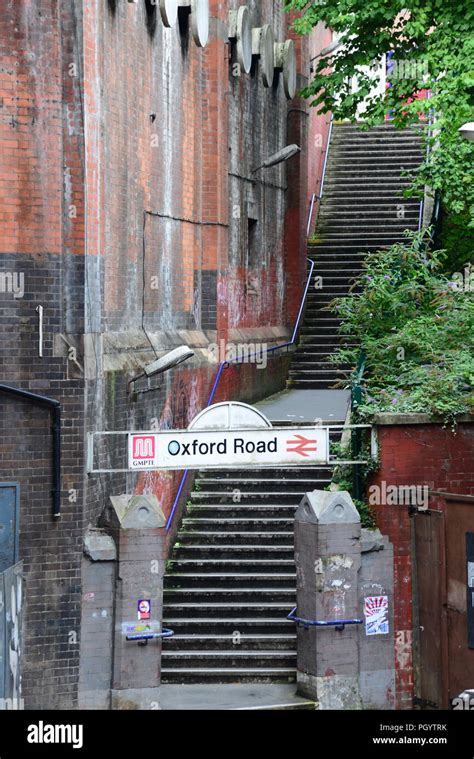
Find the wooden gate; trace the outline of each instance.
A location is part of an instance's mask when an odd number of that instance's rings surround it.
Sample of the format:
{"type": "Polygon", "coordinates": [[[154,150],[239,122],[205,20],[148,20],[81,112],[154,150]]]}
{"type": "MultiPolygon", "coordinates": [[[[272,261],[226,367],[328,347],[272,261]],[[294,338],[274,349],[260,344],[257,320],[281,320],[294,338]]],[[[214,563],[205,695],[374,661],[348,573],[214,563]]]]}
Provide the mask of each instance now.
{"type": "Polygon", "coordinates": [[[474,688],[474,497],[436,493],[446,499],[446,511],[430,510],[418,513],[414,519],[415,613],[414,647],[415,659],[415,692],[418,704],[430,708],[449,708],[451,701],[466,689],[474,688]]]}

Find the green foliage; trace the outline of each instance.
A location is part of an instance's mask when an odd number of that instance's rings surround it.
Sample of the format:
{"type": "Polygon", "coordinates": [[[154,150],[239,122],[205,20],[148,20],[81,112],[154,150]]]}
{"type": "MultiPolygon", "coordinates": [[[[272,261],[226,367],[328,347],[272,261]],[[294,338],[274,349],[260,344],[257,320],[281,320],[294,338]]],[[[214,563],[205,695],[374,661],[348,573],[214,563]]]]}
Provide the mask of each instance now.
{"type": "Polygon", "coordinates": [[[320,112],[332,111],[335,118],[356,121],[359,106],[365,101],[366,127],[382,122],[390,112],[396,127],[404,127],[421,122],[425,125],[425,140],[433,151],[417,173],[411,193],[420,193],[426,185],[441,192],[446,207],[453,213],[468,213],[469,225],[474,226],[474,182],[472,171],[474,145],[458,135],[459,126],[474,119],[474,3],[470,0],[459,0],[455,3],[444,0],[350,0],[285,0],[285,10],[302,12],[293,25],[300,34],[308,34],[317,23],[323,22],[341,37],[342,46],[317,61],[314,78],[302,92],[320,112]],[[397,67],[384,94],[374,95],[369,67],[375,68],[383,55],[391,52],[397,67]],[[431,89],[432,99],[417,99],[421,90],[431,89]],[[435,114],[432,133],[428,128],[427,119],[430,113],[435,114]],[[354,76],[358,78],[358,90],[354,93],[351,84],[354,76]]]}
{"type": "MultiPolygon", "coordinates": [[[[336,485],[337,489],[349,492],[358,511],[361,519],[361,526],[370,529],[376,527],[375,514],[373,508],[363,500],[354,498],[353,489],[353,465],[340,465],[335,468],[332,479],[332,484],[336,485]]],[[[371,458],[369,445],[365,445],[361,453],[359,458],[366,459],[368,463],[360,466],[361,472],[362,486],[366,486],[368,475],[379,468],[379,462],[371,458]]],[[[331,452],[338,460],[350,460],[353,458],[350,444],[344,444],[331,442],[331,452]]],[[[331,486],[329,486],[325,489],[329,490],[331,486]]]]}
{"type": "Polygon", "coordinates": [[[439,246],[447,251],[447,257],[445,267],[445,271],[450,274],[461,271],[465,265],[471,263],[474,258],[474,230],[467,228],[469,224],[469,216],[467,212],[456,214],[450,213],[443,209],[438,241],[439,246]]]}
{"type": "MultiPolygon", "coordinates": [[[[453,421],[457,415],[474,411],[474,292],[462,289],[458,282],[442,273],[445,255],[443,251],[427,251],[423,234],[406,232],[407,241],[367,255],[363,273],[358,281],[363,291],[333,300],[332,309],[342,318],[341,333],[351,335],[364,351],[367,358],[363,400],[358,410],[362,418],[378,411],[405,412],[422,412],[453,421]]],[[[331,360],[356,364],[360,348],[341,347],[331,360]]]]}

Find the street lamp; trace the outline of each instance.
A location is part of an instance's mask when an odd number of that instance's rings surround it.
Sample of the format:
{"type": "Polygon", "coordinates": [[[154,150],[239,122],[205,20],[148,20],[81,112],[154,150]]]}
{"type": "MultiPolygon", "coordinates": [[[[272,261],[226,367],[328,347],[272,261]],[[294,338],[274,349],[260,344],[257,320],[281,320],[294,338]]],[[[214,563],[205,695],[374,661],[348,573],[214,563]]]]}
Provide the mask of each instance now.
{"type": "Polygon", "coordinates": [[[301,152],[301,148],[295,144],[287,146],[281,150],[267,158],[263,163],[252,171],[253,174],[261,169],[270,168],[290,159],[292,157],[300,152],[301,152]]]}
{"type": "MultiPolygon", "coordinates": [[[[154,376],[165,372],[194,356],[194,352],[187,346],[181,346],[169,352],[152,363],[144,367],[144,371],[139,375],[130,380],[128,384],[128,390],[137,381],[145,377],[149,379],[154,376]]],[[[135,395],[144,394],[159,389],[155,387],[135,393],[135,395]]]]}
{"type": "Polygon", "coordinates": [[[460,127],[459,132],[462,137],[470,141],[474,141],[474,122],[468,122],[460,127]]]}

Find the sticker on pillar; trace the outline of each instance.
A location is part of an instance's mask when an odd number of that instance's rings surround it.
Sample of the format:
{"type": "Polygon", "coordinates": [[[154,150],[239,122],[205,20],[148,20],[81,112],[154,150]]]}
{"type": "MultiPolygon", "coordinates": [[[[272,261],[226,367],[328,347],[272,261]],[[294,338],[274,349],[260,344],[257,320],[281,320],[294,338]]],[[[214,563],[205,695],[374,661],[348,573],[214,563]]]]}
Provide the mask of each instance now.
{"type": "Polygon", "coordinates": [[[367,636],[372,635],[389,634],[388,606],[388,596],[371,596],[364,599],[364,612],[367,636]]]}
{"type": "Polygon", "coordinates": [[[142,599],[138,601],[137,609],[138,607],[138,620],[140,621],[145,620],[149,620],[151,617],[151,600],[147,599],[142,599]]]}

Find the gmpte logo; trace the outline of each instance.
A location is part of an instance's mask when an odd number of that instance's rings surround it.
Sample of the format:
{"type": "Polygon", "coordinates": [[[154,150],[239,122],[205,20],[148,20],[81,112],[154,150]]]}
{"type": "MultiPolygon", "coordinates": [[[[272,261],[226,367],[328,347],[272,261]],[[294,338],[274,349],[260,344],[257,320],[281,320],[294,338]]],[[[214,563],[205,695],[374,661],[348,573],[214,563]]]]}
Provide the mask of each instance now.
{"type": "Polygon", "coordinates": [[[462,693],[457,697],[452,700],[452,706],[453,710],[474,710],[474,690],[470,690],[462,693]]]}
{"type": "Polygon", "coordinates": [[[11,293],[15,299],[23,298],[25,292],[24,283],[24,273],[13,272],[0,272],[0,293],[11,293]]]}

